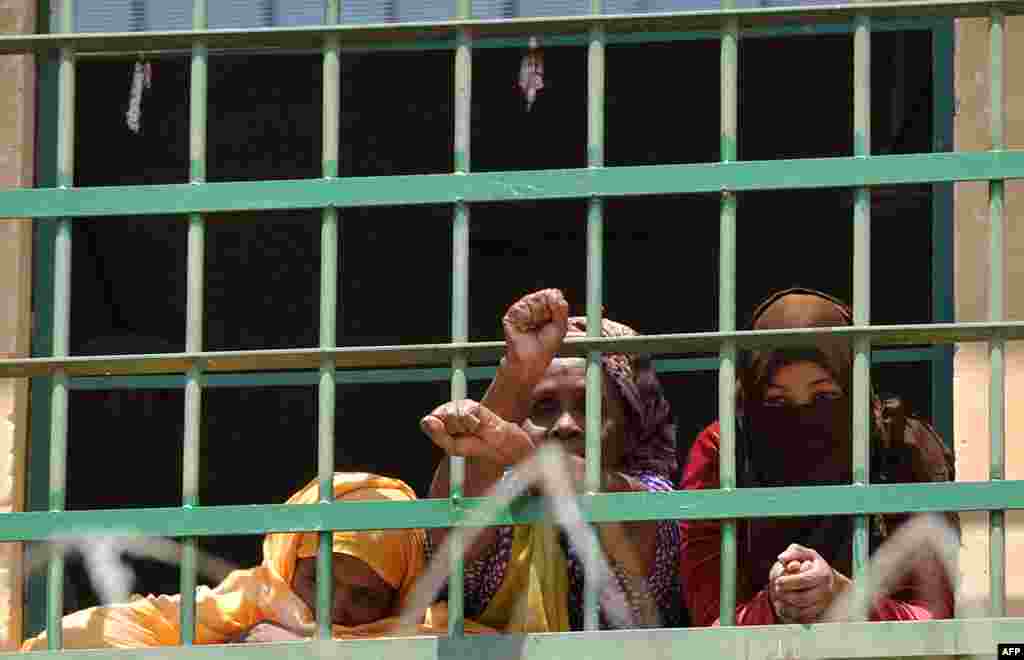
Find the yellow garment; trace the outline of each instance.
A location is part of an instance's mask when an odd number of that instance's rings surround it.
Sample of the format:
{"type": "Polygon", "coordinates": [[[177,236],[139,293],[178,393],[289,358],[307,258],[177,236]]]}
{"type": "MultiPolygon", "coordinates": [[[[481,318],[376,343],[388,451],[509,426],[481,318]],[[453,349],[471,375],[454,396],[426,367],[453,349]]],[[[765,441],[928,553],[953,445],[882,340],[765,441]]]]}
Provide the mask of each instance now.
{"type": "MultiPolygon", "coordinates": [[[[333,534],[333,552],[352,556],[365,562],[386,582],[399,592],[399,601],[403,603],[423,569],[425,536],[422,530],[395,529],[379,531],[337,532],[333,534]]],[[[334,480],[335,499],[347,501],[387,500],[397,501],[411,501],[416,499],[415,493],[403,481],[362,473],[336,473],[334,480]]],[[[292,581],[297,560],[316,556],[320,537],[316,534],[279,534],[268,534],[264,542],[264,565],[269,567],[287,583],[292,581]]],[[[290,498],[285,504],[311,504],[317,502],[319,497],[318,482],[315,480],[290,498]]]]}
{"type": "MultiPolygon", "coordinates": [[[[298,558],[315,554],[318,543],[317,534],[277,533],[265,537],[263,564],[255,568],[233,571],[217,588],[199,587],[196,594],[196,644],[227,643],[259,622],[269,621],[295,631],[308,630],[314,622],[314,613],[292,590],[290,585],[298,558]]],[[[63,617],[64,648],[71,649],[170,646],[179,644],[180,595],[150,596],[122,604],[89,608],[63,617]]],[[[403,601],[423,569],[425,536],[423,530],[392,530],[384,532],[341,532],[334,534],[334,550],[354,556],[366,562],[387,582],[397,589],[403,601]]],[[[334,495],[337,500],[415,500],[415,494],[403,481],[364,473],[335,473],[334,495]]],[[[355,627],[333,626],[334,637],[339,639],[383,636],[394,631],[399,618],[394,617],[355,627]]],[[[425,622],[418,627],[417,634],[445,634],[447,608],[437,603],[427,613],[425,622]]],[[[287,501],[292,504],[312,503],[318,500],[318,488],[315,480],[287,501]]],[[[46,632],[23,643],[22,651],[46,650],[46,632]]],[[[489,632],[486,627],[466,622],[468,632],[489,632]]]]}
{"type": "Polygon", "coordinates": [[[568,606],[568,562],[559,542],[555,527],[548,524],[515,527],[511,553],[502,584],[479,619],[480,623],[507,632],[565,632],[569,630],[568,606]]]}

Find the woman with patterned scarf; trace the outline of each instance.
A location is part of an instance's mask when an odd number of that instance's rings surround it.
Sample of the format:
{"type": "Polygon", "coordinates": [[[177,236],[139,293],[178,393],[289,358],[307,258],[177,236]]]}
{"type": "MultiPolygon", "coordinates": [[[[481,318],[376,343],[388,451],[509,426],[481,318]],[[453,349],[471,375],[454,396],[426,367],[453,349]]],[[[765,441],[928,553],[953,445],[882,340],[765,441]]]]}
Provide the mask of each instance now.
{"type": "MultiPolygon", "coordinates": [[[[556,357],[565,337],[586,336],[586,318],[568,318],[568,305],[560,291],[551,289],[532,293],[514,304],[503,319],[507,350],[484,400],[451,402],[439,407],[421,421],[425,433],[450,455],[466,456],[464,496],[485,495],[503,476],[506,470],[529,457],[540,444],[557,442],[569,453],[569,471],[577,485],[583,484],[585,444],[585,359],[556,357]]],[[[554,632],[583,629],[583,564],[550,523],[528,526],[487,528],[466,551],[465,596],[466,615],[487,626],[510,632],[554,632]]],[[[609,492],[670,491],[676,469],[675,424],[650,360],[618,353],[603,354],[602,445],[602,491],[609,492]]],[[[597,524],[601,544],[617,579],[601,595],[601,626],[612,626],[608,608],[624,594],[636,625],[678,625],[679,585],[677,572],[679,529],[674,521],[597,524]]],[[[449,488],[448,460],[443,460],[437,470],[429,496],[446,498],[449,488]]],[[[636,332],[624,325],[604,318],[601,331],[603,337],[634,336],[636,332]]],[[[438,548],[447,530],[429,530],[427,547],[438,548]]]]}

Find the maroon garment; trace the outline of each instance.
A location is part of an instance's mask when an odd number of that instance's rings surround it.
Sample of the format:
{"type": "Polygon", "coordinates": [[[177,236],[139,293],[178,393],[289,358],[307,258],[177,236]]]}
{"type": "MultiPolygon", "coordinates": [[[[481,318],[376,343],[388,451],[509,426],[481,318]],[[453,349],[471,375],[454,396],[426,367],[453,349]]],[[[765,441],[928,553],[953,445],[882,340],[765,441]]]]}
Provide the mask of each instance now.
{"type": "MultiPolygon", "coordinates": [[[[721,537],[719,520],[694,520],[681,522],[682,543],[680,555],[680,573],[682,590],[692,624],[696,626],[718,625],[720,603],[721,537]]],[[[951,583],[942,565],[935,560],[921,565],[918,570],[888,596],[876,599],[870,615],[870,621],[928,620],[951,618],[954,611],[954,595],[951,583]]],[[[680,488],[685,489],[719,489],[719,425],[716,421],[701,433],[690,450],[680,488]]],[[[739,575],[744,575],[755,590],[737,598],[736,625],[765,625],[778,623],[766,591],[768,572],[757,575],[741,562],[738,566],[739,575]]],[[[784,550],[784,546],[773,550],[776,554],[784,550]]]]}
{"type": "MultiPolygon", "coordinates": [[[[768,487],[852,484],[852,410],[850,396],[852,381],[852,357],[847,340],[823,339],[811,347],[772,351],[750,352],[739,373],[742,413],[739,429],[740,440],[738,484],[742,487],[768,487]],[[783,366],[802,361],[814,362],[826,370],[842,389],[843,395],[837,398],[822,398],[804,405],[773,406],[764,404],[765,391],[776,371],[783,366]]],[[[748,520],[743,523],[738,554],[740,565],[745,567],[739,583],[742,597],[747,597],[756,591],[781,552],[792,543],[813,548],[832,566],[848,577],[851,573],[852,518],[840,516],[748,520]]],[[[845,326],[851,323],[850,311],[837,301],[814,292],[799,290],[789,290],[771,297],[755,311],[751,327],[755,330],[845,326]]]]}

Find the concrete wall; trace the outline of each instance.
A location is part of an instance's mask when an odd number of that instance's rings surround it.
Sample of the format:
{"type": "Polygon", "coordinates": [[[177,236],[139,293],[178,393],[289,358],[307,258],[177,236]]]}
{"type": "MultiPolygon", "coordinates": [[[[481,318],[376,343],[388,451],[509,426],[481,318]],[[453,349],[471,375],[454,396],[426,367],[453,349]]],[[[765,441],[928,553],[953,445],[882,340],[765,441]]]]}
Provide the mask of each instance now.
{"type": "MultiPolygon", "coordinates": [[[[0,56],[0,188],[32,185],[34,164],[35,70],[32,56],[0,56]]],[[[23,356],[28,354],[30,331],[31,250],[31,226],[29,222],[16,220],[0,220],[0,355],[23,356]]],[[[0,513],[23,508],[25,446],[28,408],[27,381],[0,379],[0,513]]],[[[0,544],[0,651],[15,648],[21,637],[21,601],[22,585],[20,544],[0,544]]],[[[0,0],[0,32],[27,33],[35,30],[36,0],[0,0]]]]}
{"type": "MultiPolygon", "coordinates": [[[[955,273],[956,321],[978,321],[987,319],[988,245],[989,220],[987,183],[956,185],[955,273]]],[[[954,404],[958,479],[965,481],[987,480],[989,467],[988,410],[988,358],[985,344],[959,345],[955,363],[954,404]]],[[[984,19],[958,20],[956,48],[956,90],[959,107],[955,119],[955,144],[958,151],[976,151],[990,148],[989,117],[989,57],[988,20],[984,19]]],[[[1006,307],[1008,319],[1024,320],[1024,225],[1024,180],[1007,184],[1006,307]]],[[[1007,479],[1024,479],[1024,407],[1012,404],[1024,394],[1024,345],[1013,343],[1007,350],[1007,479]]],[[[1015,64],[1024,61],[1024,17],[1010,17],[1007,22],[1006,43],[1007,147],[1017,149],[1024,148],[1024,80],[1015,64]]],[[[964,598],[989,602],[988,554],[988,514],[982,513],[964,516],[964,545],[961,556],[964,598]]],[[[1009,514],[1007,543],[1008,613],[1024,617],[1024,517],[1020,511],[1009,514]]]]}

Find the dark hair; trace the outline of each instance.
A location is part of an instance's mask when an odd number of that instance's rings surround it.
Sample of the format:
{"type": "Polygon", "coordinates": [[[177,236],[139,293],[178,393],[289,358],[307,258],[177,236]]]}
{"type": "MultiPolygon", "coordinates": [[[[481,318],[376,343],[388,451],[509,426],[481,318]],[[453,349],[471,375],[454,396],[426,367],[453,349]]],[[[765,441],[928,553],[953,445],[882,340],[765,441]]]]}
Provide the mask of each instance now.
{"type": "Polygon", "coordinates": [[[615,384],[624,402],[627,415],[627,443],[624,459],[626,469],[653,472],[673,481],[678,475],[678,460],[676,442],[676,424],[670,406],[651,360],[648,356],[631,357],[632,379],[625,379],[606,367],[605,372],[615,384]]]}

